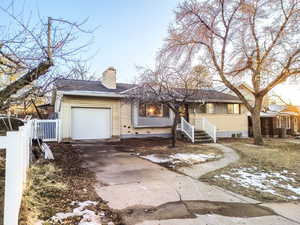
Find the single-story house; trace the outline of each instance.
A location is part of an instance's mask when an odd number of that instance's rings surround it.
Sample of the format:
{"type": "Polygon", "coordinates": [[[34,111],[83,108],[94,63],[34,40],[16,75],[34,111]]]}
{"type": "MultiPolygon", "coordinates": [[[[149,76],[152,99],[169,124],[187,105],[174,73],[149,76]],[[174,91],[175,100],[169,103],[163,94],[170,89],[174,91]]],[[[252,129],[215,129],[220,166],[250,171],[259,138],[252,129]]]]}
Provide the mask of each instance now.
{"type": "MultiPolygon", "coordinates": [[[[103,139],[115,137],[120,138],[131,138],[157,136],[170,136],[173,119],[173,114],[169,108],[161,104],[145,104],[127,101],[126,92],[136,87],[136,85],[116,82],[116,70],[113,68],[108,68],[103,74],[101,81],[93,81],[66,79],[59,79],[56,83],[56,89],[54,93],[55,105],[55,110],[61,122],[62,139],[103,139]]],[[[193,125],[197,125],[197,121],[202,118],[206,118],[210,123],[216,126],[216,131],[217,137],[230,137],[234,134],[244,137],[248,137],[248,125],[247,112],[239,99],[235,96],[212,90],[202,90],[204,95],[206,96],[205,101],[195,98],[190,100],[189,104],[186,104],[183,115],[188,122],[193,125]]]]}
{"type": "MultiPolygon", "coordinates": [[[[300,120],[300,111],[298,107],[289,105],[280,105],[272,104],[268,106],[264,112],[261,112],[261,123],[262,133],[264,136],[268,136],[272,137],[280,135],[280,133],[282,128],[286,129],[286,133],[289,135],[293,135],[297,134],[300,130],[299,122],[300,120]]],[[[252,136],[252,123],[250,113],[249,116],[249,136],[252,136]]]]}

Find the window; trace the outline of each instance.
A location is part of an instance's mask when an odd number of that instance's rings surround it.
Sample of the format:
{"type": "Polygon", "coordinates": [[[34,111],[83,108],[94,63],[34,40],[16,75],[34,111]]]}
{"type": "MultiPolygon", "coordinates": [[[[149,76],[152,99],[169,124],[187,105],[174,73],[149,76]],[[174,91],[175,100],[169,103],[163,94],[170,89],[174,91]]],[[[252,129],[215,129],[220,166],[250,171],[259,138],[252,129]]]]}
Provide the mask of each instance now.
{"type": "Polygon", "coordinates": [[[240,105],[238,104],[227,104],[227,113],[232,114],[240,114],[240,105]]]}
{"type": "Polygon", "coordinates": [[[214,104],[212,103],[207,103],[206,106],[206,113],[211,114],[215,113],[214,112],[214,104]]]}
{"type": "Polygon", "coordinates": [[[277,116],[276,119],[277,117],[277,128],[281,128],[281,117],[277,116]]]}
{"type": "Polygon", "coordinates": [[[206,108],[205,104],[198,104],[194,106],[195,108],[195,112],[198,113],[206,113],[206,108]]]}
{"type": "Polygon", "coordinates": [[[139,116],[142,117],[169,117],[169,109],[166,105],[160,104],[139,104],[139,116]]]}

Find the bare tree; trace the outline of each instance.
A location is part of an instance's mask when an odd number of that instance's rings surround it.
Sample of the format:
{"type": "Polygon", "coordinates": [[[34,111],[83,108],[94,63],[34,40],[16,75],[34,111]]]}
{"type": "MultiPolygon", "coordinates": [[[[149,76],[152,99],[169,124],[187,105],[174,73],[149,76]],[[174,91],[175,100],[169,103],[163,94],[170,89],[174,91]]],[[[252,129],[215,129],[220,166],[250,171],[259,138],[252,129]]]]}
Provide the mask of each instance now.
{"type": "Polygon", "coordinates": [[[8,107],[14,99],[26,98],[34,92],[32,91],[38,91],[37,95],[45,94],[45,90],[52,84],[53,80],[63,73],[60,67],[70,62],[77,61],[76,57],[82,49],[86,47],[89,43],[78,45],[77,41],[80,33],[86,33],[90,34],[93,31],[87,31],[82,29],[84,23],[78,23],[72,22],[59,18],[54,18],[48,17],[45,22],[41,17],[37,23],[33,25],[30,20],[24,19],[22,15],[15,13],[14,6],[14,1],[6,7],[0,6],[0,16],[7,18],[8,24],[0,25],[0,30],[2,34],[0,40],[0,78],[1,82],[0,93],[0,109],[2,110],[8,107]]]}
{"type": "Polygon", "coordinates": [[[217,74],[221,81],[232,91],[237,95],[252,115],[254,140],[255,144],[262,145],[263,141],[261,132],[260,115],[264,96],[277,85],[294,76],[298,76],[300,72],[300,39],[299,34],[300,0],[212,0],[206,1],[188,0],[178,5],[176,12],[176,19],[174,24],[170,26],[169,35],[161,52],[170,62],[183,64],[189,61],[197,61],[208,66],[213,73],[217,74]],[[249,103],[238,87],[241,81],[249,81],[253,89],[252,93],[255,99],[255,104],[249,103]]]}
{"type": "Polygon", "coordinates": [[[168,107],[172,111],[174,115],[172,129],[172,147],[175,147],[176,143],[176,129],[183,109],[187,103],[192,103],[196,98],[199,102],[204,99],[203,93],[200,89],[209,86],[209,76],[206,69],[202,66],[198,66],[191,69],[186,68],[184,69],[178,69],[174,67],[170,67],[163,63],[160,63],[155,70],[148,69],[144,69],[139,78],[138,85],[128,96],[131,101],[136,101],[140,103],[147,103],[162,104],[168,107]]]}

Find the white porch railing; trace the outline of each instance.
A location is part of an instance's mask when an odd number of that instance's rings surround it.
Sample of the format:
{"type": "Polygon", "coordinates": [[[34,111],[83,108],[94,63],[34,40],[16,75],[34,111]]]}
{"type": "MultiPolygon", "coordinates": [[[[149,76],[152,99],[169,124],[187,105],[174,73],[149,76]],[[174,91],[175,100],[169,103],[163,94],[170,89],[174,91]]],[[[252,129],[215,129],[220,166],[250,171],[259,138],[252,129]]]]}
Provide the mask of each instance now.
{"type": "Polygon", "coordinates": [[[184,118],[185,117],[181,117],[181,131],[184,132],[191,140],[193,144],[194,142],[194,126],[187,122],[184,118]]]}
{"type": "Polygon", "coordinates": [[[34,138],[38,138],[41,139],[46,142],[55,141],[60,141],[60,128],[59,130],[60,125],[59,120],[34,120],[34,138]]]}
{"type": "Polygon", "coordinates": [[[19,214],[24,185],[26,181],[26,175],[30,160],[31,145],[31,141],[33,136],[33,121],[28,121],[24,126],[20,127],[18,131],[9,131],[6,136],[0,136],[0,149],[6,149],[5,181],[4,208],[4,212],[3,225],[18,225],[19,214]]]}
{"type": "Polygon", "coordinates": [[[207,118],[202,117],[202,118],[195,119],[195,127],[197,130],[201,130],[205,131],[213,140],[215,144],[216,142],[216,126],[209,122],[207,118]]]}

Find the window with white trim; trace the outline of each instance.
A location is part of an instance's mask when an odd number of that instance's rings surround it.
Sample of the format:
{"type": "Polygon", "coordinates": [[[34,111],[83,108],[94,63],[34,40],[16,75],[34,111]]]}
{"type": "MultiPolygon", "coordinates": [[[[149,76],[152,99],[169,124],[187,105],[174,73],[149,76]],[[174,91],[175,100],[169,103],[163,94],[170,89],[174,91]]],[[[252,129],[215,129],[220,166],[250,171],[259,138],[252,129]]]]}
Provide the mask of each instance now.
{"type": "Polygon", "coordinates": [[[213,103],[207,103],[206,106],[206,113],[211,114],[213,114],[215,112],[214,105],[213,103]]]}
{"type": "Polygon", "coordinates": [[[240,114],[240,104],[227,104],[227,113],[230,114],[240,114]]]}
{"type": "Polygon", "coordinates": [[[145,104],[139,104],[139,116],[142,117],[169,117],[169,109],[166,105],[160,104],[155,104],[151,103],[147,104],[149,103],[145,104]]]}

